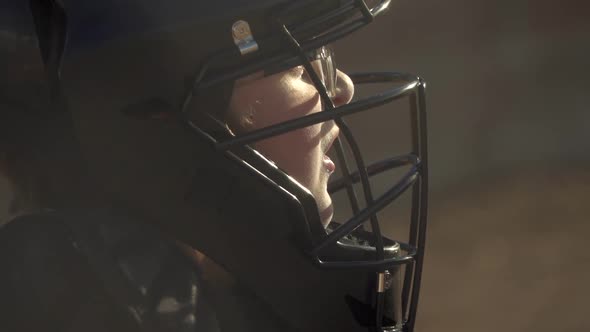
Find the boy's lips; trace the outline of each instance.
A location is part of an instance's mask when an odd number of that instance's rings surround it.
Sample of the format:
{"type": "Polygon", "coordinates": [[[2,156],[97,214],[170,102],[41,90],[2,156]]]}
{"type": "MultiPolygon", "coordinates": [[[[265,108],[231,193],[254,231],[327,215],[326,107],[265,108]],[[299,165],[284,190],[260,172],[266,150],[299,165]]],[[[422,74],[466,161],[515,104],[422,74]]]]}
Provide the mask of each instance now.
{"type": "Polygon", "coordinates": [[[324,155],[323,162],[323,164],[327,172],[330,174],[334,173],[334,172],[336,168],[335,163],[326,155],[324,155]]]}

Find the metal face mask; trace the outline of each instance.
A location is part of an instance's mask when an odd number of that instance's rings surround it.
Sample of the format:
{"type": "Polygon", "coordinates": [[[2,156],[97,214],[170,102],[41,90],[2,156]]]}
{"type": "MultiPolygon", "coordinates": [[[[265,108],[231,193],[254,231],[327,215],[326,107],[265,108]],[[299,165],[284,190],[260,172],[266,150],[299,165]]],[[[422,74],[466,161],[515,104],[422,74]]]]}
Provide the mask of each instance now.
{"type": "MultiPolygon", "coordinates": [[[[199,90],[260,69],[268,75],[302,64],[321,97],[324,111],[232,137],[220,138],[211,136],[194,121],[186,120],[193,131],[211,140],[217,150],[227,152],[253,167],[257,164],[239,153],[239,148],[255,142],[308,126],[331,120],[335,121],[342,132],[335,145],[342,175],[329,184],[329,193],[346,192],[353,214],[351,218],[340,223],[332,222],[325,230],[309,219],[304,231],[299,234],[298,243],[320,269],[365,271],[369,274],[366,297],[362,299],[347,296],[346,300],[358,323],[373,331],[413,331],[420,287],[426,228],[427,200],[427,147],[425,97],[425,83],[414,75],[392,72],[359,73],[350,75],[355,85],[386,83],[392,86],[388,90],[337,108],[332,102],[337,84],[337,71],[332,48],[326,45],[372,20],[389,6],[389,1],[373,1],[370,7],[367,1],[352,1],[335,13],[330,13],[299,26],[292,27],[277,18],[277,26],[284,38],[283,46],[291,50],[276,57],[253,62],[224,77],[218,75],[207,82],[207,69],[216,66],[212,63],[205,63],[183,105],[188,105],[192,97],[199,94],[199,90]],[[365,163],[354,135],[344,119],[348,116],[390,103],[403,98],[408,99],[412,137],[412,150],[403,155],[398,155],[370,164],[365,163]],[[411,212],[408,242],[399,242],[382,236],[383,221],[376,214],[407,191],[411,192],[411,212]],[[374,197],[370,179],[384,172],[405,166],[408,170],[380,196],[374,197]],[[315,34],[337,16],[349,18],[336,25],[315,34]],[[360,201],[357,195],[359,184],[365,201],[360,201]],[[297,37],[310,35],[313,30],[313,38],[297,37]]],[[[257,37],[252,35],[246,22],[241,22],[247,31],[244,37],[249,43],[248,48],[236,41],[242,56],[248,56],[257,37]]],[[[285,187],[283,178],[262,171],[278,186],[285,187]]],[[[297,8],[296,4],[283,10],[286,16],[297,8]]],[[[313,206],[303,209],[314,211],[313,206]]]]}

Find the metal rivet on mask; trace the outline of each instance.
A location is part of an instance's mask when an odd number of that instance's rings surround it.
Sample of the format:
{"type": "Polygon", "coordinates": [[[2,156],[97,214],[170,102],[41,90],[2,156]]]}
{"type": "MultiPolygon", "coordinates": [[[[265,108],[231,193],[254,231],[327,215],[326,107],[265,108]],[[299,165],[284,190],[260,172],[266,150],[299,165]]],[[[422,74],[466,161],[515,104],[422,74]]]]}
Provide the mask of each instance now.
{"type": "Polygon", "coordinates": [[[232,34],[234,42],[240,51],[241,54],[244,55],[257,51],[259,49],[258,45],[254,39],[248,22],[241,20],[234,22],[232,29],[232,34]]]}

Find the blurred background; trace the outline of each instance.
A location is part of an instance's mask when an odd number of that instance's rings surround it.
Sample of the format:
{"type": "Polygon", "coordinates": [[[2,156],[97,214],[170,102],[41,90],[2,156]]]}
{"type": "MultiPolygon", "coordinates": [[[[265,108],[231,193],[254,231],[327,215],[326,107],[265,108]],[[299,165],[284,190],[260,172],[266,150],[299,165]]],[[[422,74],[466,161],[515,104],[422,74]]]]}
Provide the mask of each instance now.
{"type": "MultiPolygon", "coordinates": [[[[586,247],[590,229],[590,115],[587,77],[590,73],[590,2],[578,0],[492,0],[402,0],[395,2],[389,14],[376,20],[374,24],[336,45],[338,63],[344,71],[379,70],[386,69],[417,73],[428,82],[428,112],[431,192],[430,219],[423,285],[418,315],[417,331],[426,332],[520,331],[525,332],[590,331],[590,249],[586,247]]],[[[376,126],[358,117],[350,123],[359,132],[369,160],[389,149],[402,149],[408,142],[407,120],[387,114],[387,119],[376,126]],[[384,142],[384,134],[396,134],[392,141],[384,142]]],[[[10,193],[7,184],[0,178],[0,220],[4,220],[10,193]]],[[[389,233],[395,233],[404,227],[393,222],[389,233]]],[[[402,218],[393,210],[390,219],[402,218]]]]}
{"type": "MultiPolygon", "coordinates": [[[[430,171],[431,188],[428,237],[422,289],[416,329],[423,332],[519,331],[524,332],[566,331],[575,332],[590,331],[590,248],[586,247],[590,229],[590,104],[587,78],[590,73],[590,3],[585,1],[511,0],[483,1],[475,0],[403,0],[395,2],[389,15],[377,19],[374,24],[336,45],[338,65],[346,71],[379,70],[384,69],[416,73],[427,81],[430,171]]],[[[377,124],[367,122],[365,117],[354,117],[347,122],[359,132],[368,159],[372,160],[386,150],[402,150],[408,143],[407,117],[400,116],[402,107],[396,104],[384,121],[377,124]],[[392,131],[396,137],[391,141],[383,141],[392,131]]],[[[386,217],[395,220],[386,231],[394,235],[406,230],[400,221],[406,214],[393,208],[386,217]]]]}

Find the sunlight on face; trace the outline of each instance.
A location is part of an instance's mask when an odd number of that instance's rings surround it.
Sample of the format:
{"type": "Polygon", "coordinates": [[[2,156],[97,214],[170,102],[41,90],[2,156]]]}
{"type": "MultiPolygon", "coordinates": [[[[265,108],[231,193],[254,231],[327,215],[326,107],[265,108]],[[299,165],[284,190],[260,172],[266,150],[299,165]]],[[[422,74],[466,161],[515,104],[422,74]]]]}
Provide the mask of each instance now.
{"type": "MultiPolygon", "coordinates": [[[[322,111],[322,105],[318,91],[308,78],[303,66],[298,66],[289,70],[273,75],[265,77],[260,73],[253,74],[236,82],[226,120],[230,128],[237,133],[247,132],[322,111]]],[[[309,190],[316,200],[322,221],[325,225],[331,220],[333,213],[332,202],[327,190],[329,175],[334,172],[334,163],[325,155],[338,135],[339,129],[332,120],[293,131],[254,143],[253,147],[275,163],[309,190]]],[[[336,106],[348,103],[352,98],[354,88],[349,77],[342,72],[338,72],[338,86],[333,100],[336,106]]]]}

